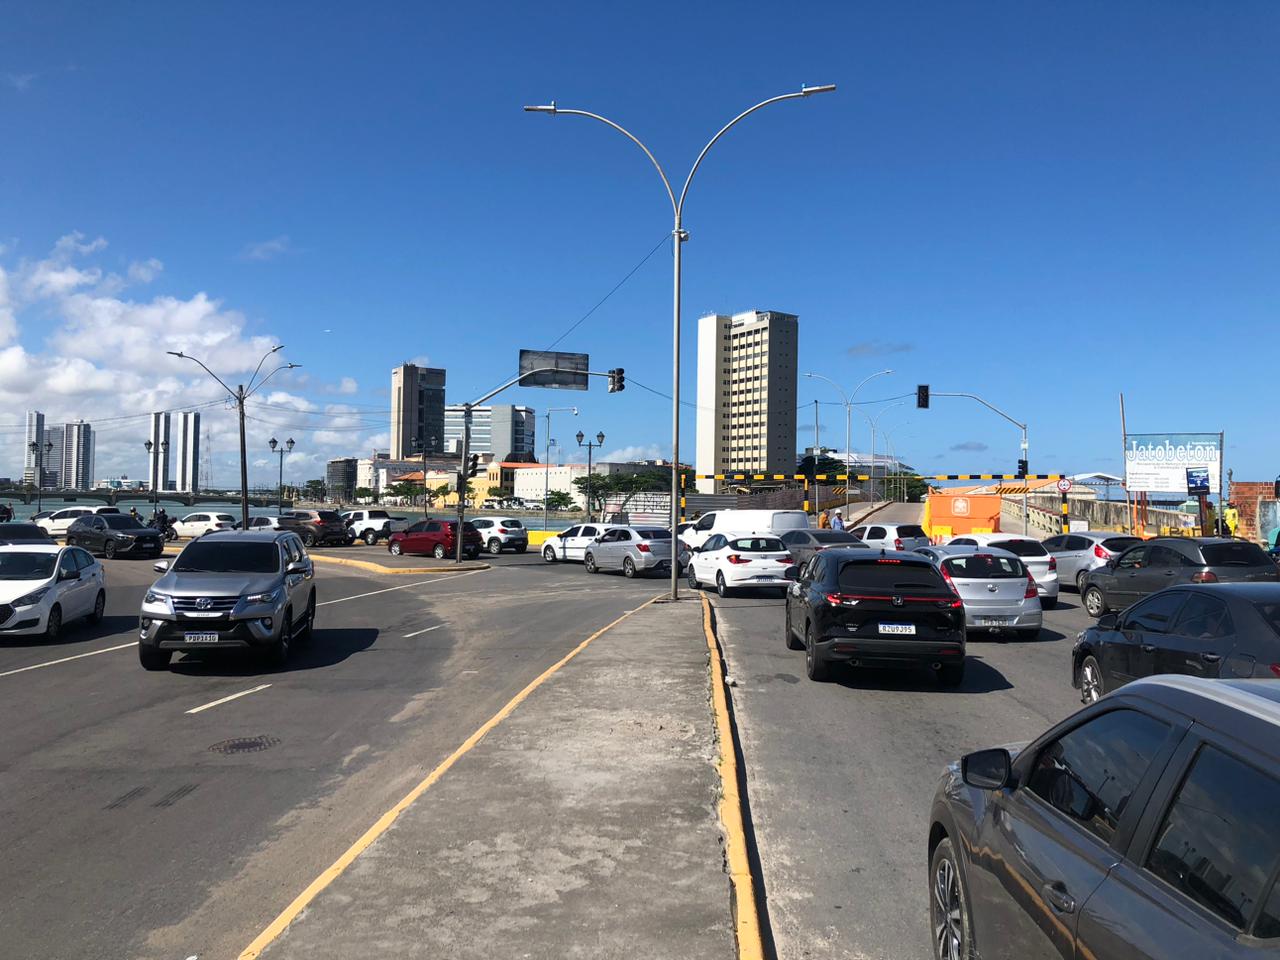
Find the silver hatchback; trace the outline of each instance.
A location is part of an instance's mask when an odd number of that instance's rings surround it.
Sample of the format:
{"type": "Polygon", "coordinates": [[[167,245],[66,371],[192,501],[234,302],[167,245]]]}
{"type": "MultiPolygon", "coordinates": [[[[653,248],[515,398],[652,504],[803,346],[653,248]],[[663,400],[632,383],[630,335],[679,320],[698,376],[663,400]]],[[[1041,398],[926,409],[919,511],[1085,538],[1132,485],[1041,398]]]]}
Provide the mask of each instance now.
{"type": "Polygon", "coordinates": [[[915,551],[930,558],[964,605],[967,632],[1014,633],[1027,638],[1036,636],[1042,628],[1043,613],[1037,585],[1026,566],[1018,556],[1004,549],[969,546],[923,547],[915,551]]]}
{"type": "Polygon", "coordinates": [[[605,570],[621,570],[629,579],[643,572],[669,572],[672,559],[672,540],[670,531],[661,527],[628,526],[609,529],[593,541],[584,552],[584,567],[589,574],[605,570]]]}
{"type": "Polygon", "coordinates": [[[1085,576],[1092,570],[1104,566],[1129,548],[1141,542],[1140,538],[1128,534],[1111,531],[1076,531],[1047,538],[1043,542],[1043,547],[1057,560],[1059,581],[1076,587],[1079,592],[1083,592],[1085,576]]]}

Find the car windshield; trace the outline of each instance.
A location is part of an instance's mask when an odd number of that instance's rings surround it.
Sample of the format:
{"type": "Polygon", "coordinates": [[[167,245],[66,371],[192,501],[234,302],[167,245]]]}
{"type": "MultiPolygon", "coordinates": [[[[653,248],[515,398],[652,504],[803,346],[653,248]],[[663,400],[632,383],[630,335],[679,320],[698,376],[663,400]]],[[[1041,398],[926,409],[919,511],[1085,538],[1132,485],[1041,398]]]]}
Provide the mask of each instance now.
{"type": "Polygon", "coordinates": [[[0,525],[0,540],[28,540],[47,541],[51,539],[43,528],[33,523],[9,523],[0,525]]]}
{"type": "Polygon", "coordinates": [[[671,535],[668,530],[660,528],[640,528],[635,531],[638,536],[643,539],[670,539],[671,535]]]}
{"type": "Polygon", "coordinates": [[[991,547],[1005,550],[1021,557],[1040,557],[1047,556],[1048,552],[1040,541],[1030,540],[1006,540],[1008,541],[992,542],[991,547]]]}
{"type": "Polygon", "coordinates": [[[730,540],[728,546],[730,550],[745,552],[785,552],[786,548],[779,538],[772,537],[743,537],[730,540]]]}
{"type": "Polygon", "coordinates": [[[837,582],[842,591],[888,590],[897,591],[929,591],[950,592],[941,576],[930,564],[923,562],[910,563],[894,559],[850,560],[841,565],[837,582]]]}
{"type": "Polygon", "coordinates": [[[948,558],[943,562],[942,568],[955,579],[1022,579],[1027,575],[1020,561],[1011,557],[997,557],[986,553],[948,558]]]}
{"type": "Polygon", "coordinates": [[[1256,544],[1244,541],[1203,545],[1202,549],[1205,563],[1209,566],[1270,566],[1272,562],[1265,552],[1256,544]]]}
{"type": "Polygon", "coordinates": [[[837,543],[850,544],[861,542],[849,532],[825,529],[808,531],[809,536],[812,537],[814,542],[825,544],[833,544],[837,543]]]}
{"type": "Polygon", "coordinates": [[[110,515],[100,515],[102,520],[104,520],[108,528],[117,530],[136,529],[141,527],[141,523],[126,515],[120,515],[112,514],[110,515]]]}
{"type": "Polygon", "coordinates": [[[905,524],[897,526],[897,533],[898,537],[923,538],[928,536],[922,527],[918,525],[905,524]]]}
{"type": "Polygon", "coordinates": [[[51,553],[36,553],[8,552],[0,554],[0,580],[48,580],[53,574],[58,555],[51,553]]]}
{"type": "Polygon", "coordinates": [[[173,569],[178,572],[241,573],[252,573],[261,574],[278,572],[280,568],[280,552],[274,542],[238,542],[230,540],[198,540],[187,546],[177,560],[173,569]]]}

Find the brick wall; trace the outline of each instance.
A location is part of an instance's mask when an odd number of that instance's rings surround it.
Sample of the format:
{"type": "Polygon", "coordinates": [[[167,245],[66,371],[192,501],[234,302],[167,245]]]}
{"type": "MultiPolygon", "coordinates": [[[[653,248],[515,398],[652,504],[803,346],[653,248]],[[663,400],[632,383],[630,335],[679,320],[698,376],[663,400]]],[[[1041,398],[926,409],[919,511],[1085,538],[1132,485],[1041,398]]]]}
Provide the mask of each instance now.
{"type": "Polygon", "coordinates": [[[1263,535],[1258,526],[1259,503],[1263,501],[1275,501],[1273,481],[1252,482],[1248,481],[1232,481],[1229,486],[1228,500],[1235,503],[1239,512],[1240,524],[1237,534],[1248,539],[1257,540],[1263,535]]]}

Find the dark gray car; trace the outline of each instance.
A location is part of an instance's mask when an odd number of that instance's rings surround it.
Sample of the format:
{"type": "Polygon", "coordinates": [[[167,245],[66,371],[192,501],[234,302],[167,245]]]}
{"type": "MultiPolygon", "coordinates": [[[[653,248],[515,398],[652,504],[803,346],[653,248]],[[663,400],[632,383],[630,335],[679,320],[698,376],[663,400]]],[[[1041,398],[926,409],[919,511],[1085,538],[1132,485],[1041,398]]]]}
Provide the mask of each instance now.
{"type": "Polygon", "coordinates": [[[146,670],[166,669],[174,651],[232,649],[259,653],[275,668],[286,664],[293,641],[308,639],[313,629],[316,605],[313,565],[299,536],[291,531],[218,531],[190,542],[173,562],[161,561],[154,568],[163,574],[145,594],[140,613],[139,658],[146,670]]]}
{"type": "Polygon", "coordinates": [[[1248,541],[1231,538],[1192,538],[1164,537],[1144,542],[1130,548],[1114,560],[1088,573],[1084,579],[1083,604],[1090,615],[1096,618],[1110,611],[1123,609],[1140,599],[1173,585],[1187,583],[1244,582],[1280,582],[1280,569],[1260,547],[1248,541]]]}
{"type": "Polygon", "coordinates": [[[791,553],[795,564],[802,565],[815,553],[825,549],[841,547],[863,547],[868,546],[850,532],[827,529],[814,529],[810,528],[787,531],[779,537],[791,553]]]}
{"type": "Polygon", "coordinates": [[[1058,960],[1070,956],[1101,960],[1240,960],[1273,955],[1280,944],[1280,832],[1274,829],[1275,810],[1280,803],[1280,686],[1273,681],[1160,677],[1136,681],[1068,718],[1022,749],[998,748],[972,753],[947,767],[934,797],[928,839],[930,929],[935,960],[1058,960]]]}

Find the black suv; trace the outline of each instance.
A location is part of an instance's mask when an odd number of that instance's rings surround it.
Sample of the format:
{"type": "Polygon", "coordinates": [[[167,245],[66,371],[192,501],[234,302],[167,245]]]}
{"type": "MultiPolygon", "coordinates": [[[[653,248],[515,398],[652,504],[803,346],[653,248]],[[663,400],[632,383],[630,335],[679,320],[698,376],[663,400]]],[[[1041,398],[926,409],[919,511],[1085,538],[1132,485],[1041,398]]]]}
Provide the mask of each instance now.
{"type": "Polygon", "coordinates": [[[143,526],[141,522],[130,516],[116,513],[108,514],[99,513],[78,518],[69,527],[66,536],[66,544],[79,546],[94,554],[101,554],[110,559],[117,556],[158,557],[164,552],[164,536],[155,528],[143,526]]]}
{"type": "Polygon", "coordinates": [[[1046,960],[1078,956],[1101,960],[1228,960],[1274,956],[1280,947],[1280,833],[1273,822],[1280,803],[1280,684],[1263,680],[1208,680],[1185,677],[1156,677],[1134,683],[1071,716],[1022,749],[997,748],[972,753],[947,768],[934,796],[928,835],[928,898],[935,960],[1046,960]]]}
{"type": "Polygon", "coordinates": [[[1096,618],[1111,610],[1119,610],[1168,586],[1186,583],[1245,582],[1280,582],[1280,569],[1259,546],[1248,541],[1231,538],[1191,538],[1165,537],[1150,540],[1131,547],[1104,566],[1089,571],[1084,577],[1082,600],[1088,613],[1096,618]]]}
{"type": "Polygon", "coordinates": [[[828,680],[836,662],[859,666],[931,666],[945,686],[960,685],[965,669],[965,617],[962,603],[929,560],[921,554],[865,549],[837,548],[816,553],[802,566],[789,566],[784,575],[794,582],[786,592],[784,634],[788,648],[806,651],[806,673],[812,681],[828,680]]]}
{"type": "Polygon", "coordinates": [[[290,530],[298,534],[305,546],[309,548],[318,545],[347,545],[352,541],[348,526],[337,511],[329,510],[298,510],[282,514],[279,519],[280,529],[290,530]]]}

